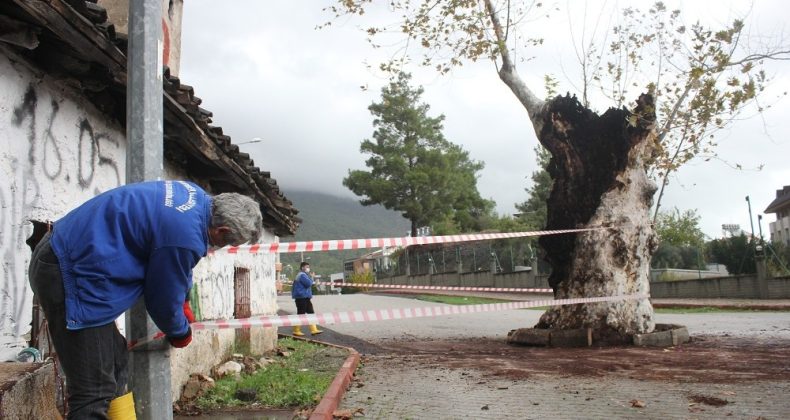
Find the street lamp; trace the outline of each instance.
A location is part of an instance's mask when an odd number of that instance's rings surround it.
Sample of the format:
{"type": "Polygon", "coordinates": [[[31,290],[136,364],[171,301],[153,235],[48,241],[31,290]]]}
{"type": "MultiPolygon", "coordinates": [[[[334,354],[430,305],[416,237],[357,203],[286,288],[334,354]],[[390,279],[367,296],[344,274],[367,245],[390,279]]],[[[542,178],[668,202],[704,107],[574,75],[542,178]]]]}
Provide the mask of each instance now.
{"type": "Polygon", "coordinates": [[[237,146],[240,145],[246,144],[259,143],[263,141],[265,139],[258,137],[254,137],[256,138],[253,138],[248,141],[237,143],[236,144],[237,146]]]}

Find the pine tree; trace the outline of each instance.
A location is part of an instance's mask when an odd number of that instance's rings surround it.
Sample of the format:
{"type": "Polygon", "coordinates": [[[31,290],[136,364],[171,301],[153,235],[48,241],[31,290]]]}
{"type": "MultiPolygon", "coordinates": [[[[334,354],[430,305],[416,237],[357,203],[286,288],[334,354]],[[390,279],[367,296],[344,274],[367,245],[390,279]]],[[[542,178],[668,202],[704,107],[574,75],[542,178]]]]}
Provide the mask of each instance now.
{"type": "Polygon", "coordinates": [[[361,143],[360,152],[371,156],[365,162],[369,170],[351,170],[342,183],[361,198],[360,202],[364,205],[380,204],[388,209],[399,211],[411,222],[411,235],[416,236],[418,227],[436,225],[447,231],[473,230],[479,224],[481,217],[493,207],[489,201],[481,198],[476,186],[477,174],[483,167],[483,163],[471,160],[467,151],[445,139],[442,133],[444,116],[432,117],[428,115],[429,105],[421,101],[422,87],[414,88],[410,86],[411,75],[401,72],[382,89],[381,100],[368,108],[374,118],[373,124],[375,129],[372,140],[366,139],[361,143]]]}

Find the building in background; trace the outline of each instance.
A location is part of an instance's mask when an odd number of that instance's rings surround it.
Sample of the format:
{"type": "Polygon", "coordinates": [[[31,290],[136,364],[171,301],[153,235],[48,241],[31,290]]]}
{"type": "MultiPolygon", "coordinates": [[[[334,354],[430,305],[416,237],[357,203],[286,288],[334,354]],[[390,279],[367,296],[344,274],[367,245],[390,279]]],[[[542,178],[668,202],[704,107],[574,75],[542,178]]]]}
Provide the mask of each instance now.
{"type": "Polygon", "coordinates": [[[769,223],[770,238],[772,242],[780,242],[786,245],[790,245],[790,185],[786,185],[781,189],[776,191],[776,197],[763,212],[767,214],[776,214],[777,220],[769,223]]]}

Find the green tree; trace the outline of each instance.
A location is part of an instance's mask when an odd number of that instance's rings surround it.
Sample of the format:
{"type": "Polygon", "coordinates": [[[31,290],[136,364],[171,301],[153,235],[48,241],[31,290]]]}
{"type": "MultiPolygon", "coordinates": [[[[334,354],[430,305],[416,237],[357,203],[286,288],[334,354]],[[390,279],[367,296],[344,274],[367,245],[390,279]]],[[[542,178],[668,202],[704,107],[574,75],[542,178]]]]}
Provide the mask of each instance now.
{"type": "MultiPolygon", "coordinates": [[[[588,43],[579,59],[583,73],[583,101],[586,105],[588,92],[597,89],[619,107],[626,104],[633,91],[650,90],[656,98],[658,120],[655,147],[649,160],[650,174],[660,184],[653,215],[654,223],[658,219],[662,199],[672,173],[693,159],[700,158],[707,160],[716,158],[716,133],[743,117],[744,112],[759,113],[772,105],[763,99],[768,79],[765,69],[766,61],[790,59],[790,48],[779,44],[783,39],[766,37],[758,45],[748,40],[745,20],[737,19],[719,28],[708,28],[698,23],[687,25],[680,10],[669,10],[661,0],[646,9],[624,8],[619,19],[614,25],[605,45],[593,38],[580,41],[588,43]]],[[[732,167],[741,168],[741,164],[732,163],[732,167]]]]}
{"type": "Polygon", "coordinates": [[[706,259],[704,250],[705,236],[699,226],[700,217],[695,210],[687,210],[681,213],[676,207],[673,211],[660,213],[655,227],[660,243],[652,258],[651,267],[656,268],[704,269],[706,259]]]}
{"type": "Polygon", "coordinates": [[[695,210],[687,210],[682,213],[676,207],[673,212],[660,212],[655,228],[661,242],[671,245],[681,247],[698,247],[703,245],[705,241],[705,236],[699,227],[700,217],[695,210]]]}
{"type": "MultiPolygon", "coordinates": [[[[515,68],[518,62],[530,71],[529,52],[524,53],[520,47],[543,43],[541,38],[524,36],[535,14],[544,14],[542,1],[529,2],[407,0],[388,3],[386,7],[403,19],[390,27],[369,26],[366,31],[373,46],[382,46],[373,39],[380,35],[390,36],[399,33],[404,37],[403,51],[381,67],[385,70],[399,69],[410,60],[410,46],[421,46],[419,63],[443,73],[473,61],[491,60],[498,75],[523,106],[541,144],[553,154],[548,169],[554,181],[547,205],[547,229],[558,229],[610,223],[617,226],[615,246],[587,246],[583,244],[611,243],[613,233],[599,231],[575,235],[541,236],[540,243],[552,268],[548,281],[558,298],[605,294],[612,290],[650,290],[646,267],[654,248],[650,211],[656,189],[647,170],[654,168],[653,179],[659,179],[682,163],[682,158],[704,155],[716,145],[708,142],[708,127],[724,126],[735,119],[726,113],[755,102],[764,80],[760,60],[789,57],[790,52],[769,49],[743,55],[739,39],[745,25],[739,21],[720,31],[696,26],[688,29],[658,21],[655,26],[636,18],[631,28],[615,26],[615,48],[605,47],[615,56],[610,62],[602,58],[585,70],[585,89],[591,84],[613,86],[612,107],[600,115],[588,108],[586,90],[581,103],[570,95],[542,101],[515,68]],[[660,68],[676,68],[677,78],[662,73],[658,81],[651,79],[656,73],[643,70],[652,63],[659,63],[660,68]],[[660,134],[665,128],[680,132],[678,148],[661,142],[670,138],[660,134]],[[640,72],[651,80],[630,77],[637,60],[648,64],[640,72]],[[670,58],[652,45],[636,50],[655,40],[660,46],[678,52],[670,58]],[[692,37],[674,42],[672,31],[680,30],[692,37]],[[637,96],[626,90],[631,89],[649,93],[637,96]],[[617,39],[618,33],[632,32],[624,39],[617,39]],[[661,155],[669,156],[668,163],[661,165],[661,155]],[[627,102],[635,106],[620,107],[627,102]]],[[[552,307],[543,316],[536,327],[564,329],[594,327],[600,335],[628,341],[633,334],[653,331],[652,305],[645,299],[632,304],[581,305],[572,311],[552,307]]],[[[336,15],[363,15],[371,0],[340,0],[328,9],[336,15]]],[[[657,2],[654,13],[661,14],[665,8],[657,2]]]]}
{"type": "Polygon", "coordinates": [[[552,180],[550,175],[547,170],[551,157],[550,151],[539,145],[534,148],[536,155],[536,160],[539,168],[531,174],[532,186],[525,189],[528,194],[527,200],[521,203],[516,204],[516,208],[520,213],[518,217],[524,224],[527,229],[532,230],[538,230],[542,229],[546,226],[547,212],[547,207],[546,203],[549,197],[552,185],[552,180]]]}
{"type": "Polygon", "coordinates": [[[418,227],[435,224],[445,231],[474,229],[486,213],[493,207],[491,202],[482,198],[477,189],[477,173],[485,166],[480,162],[471,160],[467,151],[445,139],[442,133],[444,116],[432,117],[428,115],[429,105],[421,101],[422,87],[414,88],[410,86],[411,75],[401,72],[382,89],[381,101],[370,105],[368,109],[374,117],[373,125],[375,129],[372,140],[366,139],[361,143],[360,152],[371,156],[365,162],[369,170],[351,170],[342,183],[356,194],[363,197],[360,201],[363,205],[381,204],[388,209],[399,211],[411,222],[411,235],[416,236],[418,227]]]}
{"type": "Polygon", "coordinates": [[[755,251],[756,241],[748,238],[742,233],[741,235],[728,238],[713,240],[708,243],[708,252],[712,260],[725,265],[730,274],[756,273],[755,251]]]}
{"type": "Polygon", "coordinates": [[[765,243],[765,254],[767,261],[769,271],[774,276],[786,276],[790,275],[790,246],[778,241],[771,243],[765,243]]]}

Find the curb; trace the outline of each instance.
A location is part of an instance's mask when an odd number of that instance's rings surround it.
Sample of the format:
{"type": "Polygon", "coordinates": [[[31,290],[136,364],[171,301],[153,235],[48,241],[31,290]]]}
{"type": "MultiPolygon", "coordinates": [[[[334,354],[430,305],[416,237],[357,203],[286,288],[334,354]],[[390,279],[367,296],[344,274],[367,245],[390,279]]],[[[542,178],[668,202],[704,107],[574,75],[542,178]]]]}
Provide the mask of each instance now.
{"type": "Polygon", "coordinates": [[[330,347],[333,347],[347,350],[349,354],[324,395],[318,405],[313,411],[309,418],[311,420],[332,420],[337,409],[354,375],[354,373],[360,361],[360,355],[355,349],[315,340],[283,334],[278,334],[278,337],[284,337],[311,342],[330,347]]]}
{"type": "Polygon", "coordinates": [[[697,303],[688,303],[680,302],[676,303],[664,302],[665,303],[652,302],[653,308],[681,309],[686,308],[713,308],[725,310],[738,310],[761,311],[786,311],[790,310],[790,305],[778,304],[743,305],[741,304],[723,304],[713,303],[709,304],[697,303]]]}

